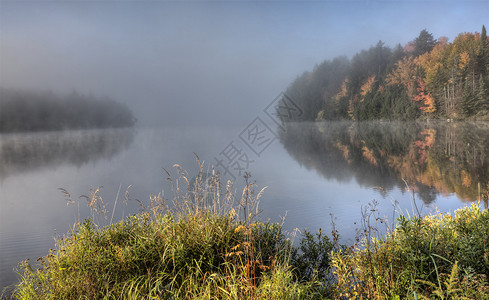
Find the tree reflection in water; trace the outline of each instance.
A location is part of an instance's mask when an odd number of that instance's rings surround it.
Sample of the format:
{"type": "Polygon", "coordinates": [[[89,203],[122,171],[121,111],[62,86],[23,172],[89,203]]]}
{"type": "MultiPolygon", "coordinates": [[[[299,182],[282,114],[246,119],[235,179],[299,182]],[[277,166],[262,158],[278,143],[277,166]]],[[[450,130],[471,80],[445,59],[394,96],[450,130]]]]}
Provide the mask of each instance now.
{"type": "Polygon", "coordinates": [[[386,190],[390,190],[396,187],[406,191],[406,182],[426,204],[433,202],[438,194],[456,194],[461,201],[470,201],[483,200],[486,206],[489,193],[489,123],[450,122],[378,122],[329,122],[307,123],[288,123],[286,131],[282,132],[281,141],[291,156],[307,169],[313,169],[326,178],[343,182],[355,179],[360,185],[369,187],[378,186],[386,190]]]}
{"type": "Polygon", "coordinates": [[[0,181],[11,175],[49,167],[56,167],[63,164],[71,164],[79,167],[89,162],[94,162],[103,159],[109,159],[130,146],[134,139],[135,133],[134,129],[102,129],[98,130],[87,130],[37,133],[7,134],[0,134],[0,181]]]}

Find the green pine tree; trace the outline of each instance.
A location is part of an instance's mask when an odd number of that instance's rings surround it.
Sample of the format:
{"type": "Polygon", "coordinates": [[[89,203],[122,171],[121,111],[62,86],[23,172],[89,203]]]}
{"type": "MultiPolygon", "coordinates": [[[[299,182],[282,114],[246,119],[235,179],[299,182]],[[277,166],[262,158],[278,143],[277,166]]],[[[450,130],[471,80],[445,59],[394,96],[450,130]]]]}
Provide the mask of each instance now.
{"type": "Polygon", "coordinates": [[[480,66],[481,72],[482,75],[486,75],[489,74],[489,44],[488,40],[485,26],[483,24],[481,33],[479,49],[478,62],[480,66]]]}
{"type": "Polygon", "coordinates": [[[436,41],[431,33],[430,33],[425,29],[423,29],[420,33],[418,37],[414,40],[414,48],[413,55],[416,56],[423,54],[432,50],[436,44],[436,41]]]}
{"type": "Polygon", "coordinates": [[[489,113],[489,90],[486,82],[485,81],[483,76],[480,76],[479,85],[477,95],[477,109],[481,112],[489,113]]]}
{"type": "Polygon", "coordinates": [[[476,112],[476,106],[477,106],[475,93],[473,92],[473,88],[469,85],[469,80],[466,80],[465,83],[463,93],[463,97],[461,105],[461,107],[463,114],[467,117],[474,115],[476,112]]]}

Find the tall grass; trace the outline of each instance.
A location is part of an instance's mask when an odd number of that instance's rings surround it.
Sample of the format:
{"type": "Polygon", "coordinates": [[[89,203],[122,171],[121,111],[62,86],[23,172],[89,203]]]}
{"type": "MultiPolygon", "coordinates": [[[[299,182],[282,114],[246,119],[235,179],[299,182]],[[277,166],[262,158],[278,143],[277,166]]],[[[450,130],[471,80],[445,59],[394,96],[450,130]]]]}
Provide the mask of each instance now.
{"type": "MultiPolygon", "coordinates": [[[[254,191],[255,183],[251,181],[249,175],[245,176],[245,186],[240,198],[235,195],[231,181],[221,186],[219,175],[214,171],[205,174],[198,159],[200,172],[193,180],[189,180],[186,172],[179,165],[175,165],[178,175],[174,176],[167,172],[174,194],[169,203],[163,194],[153,195],[141,213],[130,216],[115,224],[103,225],[106,219],[106,206],[97,189],[85,197],[92,212],[91,218],[75,224],[69,234],[56,240],[56,247],[38,261],[39,267],[34,268],[28,260],[20,264],[20,279],[13,296],[20,299],[306,299],[318,294],[317,285],[310,282],[298,282],[288,263],[292,247],[292,242],[283,235],[281,225],[257,220],[258,203],[264,189],[255,195],[254,191]]],[[[71,200],[67,190],[61,191],[71,200]]]]}
{"type": "MultiPolygon", "coordinates": [[[[206,172],[198,159],[199,174],[190,180],[181,166],[175,164],[176,176],[166,171],[174,193],[169,201],[164,194],[152,195],[139,214],[128,216],[118,223],[105,225],[107,208],[97,188],[85,197],[92,211],[91,218],[75,224],[69,234],[56,240],[56,246],[34,266],[28,261],[21,262],[19,269],[20,283],[16,286],[13,297],[19,299],[489,299],[489,211],[480,209],[476,204],[456,211],[454,215],[409,216],[401,215],[392,230],[379,230],[388,223],[376,215],[375,203],[364,209],[361,234],[355,244],[349,246],[339,244],[339,234],[334,228],[330,236],[322,232],[312,233],[305,230],[299,245],[294,247],[291,240],[284,235],[281,224],[260,221],[257,217],[259,202],[264,190],[255,194],[256,185],[247,173],[243,192],[237,195],[231,182],[223,184],[216,171],[206,172]]],[[[62,190],[68,200],[73,202],[68,191],[62,190]]]]}
{"type": "Polygon", "coordinates": [[[337,280],[334,287],[336,298],[386,299],[489,299],[489,284],[487,280],[489,273],[489,211],[483,210],[475,203],[470,206],[457,210],[453,216],[449,214],[439,214],[422,217],[421,216],[407,217],[401,214],[394,231],[384,236],[376,234],[376,226],[368,230],[368,237],[354,247],[334,253],[332,257],[332,270],[337,280]]]}

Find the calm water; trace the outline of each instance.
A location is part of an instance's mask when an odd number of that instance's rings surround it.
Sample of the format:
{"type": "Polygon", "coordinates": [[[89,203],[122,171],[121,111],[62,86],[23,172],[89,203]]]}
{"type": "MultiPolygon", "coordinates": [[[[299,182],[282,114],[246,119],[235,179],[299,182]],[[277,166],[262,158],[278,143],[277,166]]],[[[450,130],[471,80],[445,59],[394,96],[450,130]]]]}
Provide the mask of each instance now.
{"type": "Polygon", "coordinates": [[[211,128],[103,130],[50,133],[0,135],[0,287],[11,285],[17,281],[14,269],[19,261],[29,258],[34,261],[55,246],[53,237],[66,233],[78,216],[82,219],[90,215],[85,202],[80,196],[89,194],[90,190],[102,186],[101,194],[111,216],[117,194],[122,194],[130,184],[128,205],[122,206],[121,196],[114,212],[114,221],[139,210],[138,200],[146,201],[150,195],[165,191],[165,195],[171,194],[163,168],[175,171],[172,164],[179,163],[192,175],[198,170],[193,151],[209,166],[221,162],[221,170],[240,179],[240,172],[250,171],[259,187],[268,186],[260,205],[262,219],[280,220],[285,216],[285,228],[289,231],[298,228],[331,230],[332,216],[344,241],[353,241],[363,207],[376,200],[379,215],[391,220],[398,211],[413,212],[412,190],[418,207],[425,214],[438,210],[443,212],[452,211],[480,198],[487,199],[489,176],[489,124],[447,123],[376,123],[340,123],[290,124],[277,138],[256,136],[246,144],[243,128],[211,128]],[[80,205],[68,205],[59,188],[65,188],[80,205]]]}

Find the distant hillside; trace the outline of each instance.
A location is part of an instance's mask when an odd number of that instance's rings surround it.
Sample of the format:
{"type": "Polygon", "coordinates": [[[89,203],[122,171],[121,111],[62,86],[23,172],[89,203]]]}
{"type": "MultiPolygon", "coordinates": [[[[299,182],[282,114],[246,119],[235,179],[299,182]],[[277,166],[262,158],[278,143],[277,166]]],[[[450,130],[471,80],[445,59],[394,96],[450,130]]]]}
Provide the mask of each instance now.
{"type": "Polygon", "coordinates": [[[394,49],[387,47],[380,41],[374,46],[357,54],[350,60],[344,56],[330,61],[326,61],[316,66],[312,72],[306,72],[300,76],[289,86],[287,93],[304,112],[300,120],[308,121],[315,120],[336,120],[340,119],[359,120],[386,119],[409,120],[425,118],[480,119],[489,120],[489,42],[484,25],[481,33],[460,33],[451,44],[446,37],[440,37],[436,41],[428,31],[423,30],[417,38],[403,47],[399,45],[394,49]]]}
{"type": "Polygon", "coordinates": [[[82,95],[74,92],[68,95],[60,96],[50,92],[44,92],[8,89],[2,88],[0,91],[0,132],[52,131],[57,130],[76,129],[129,127],[134,125],[136,120],[129,108],[126,106],[108,98],[98,98],[91,96],[82,95]]]}

